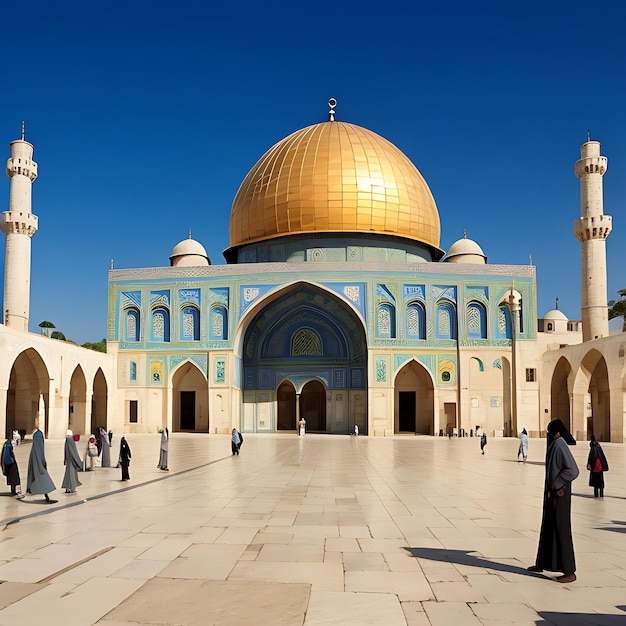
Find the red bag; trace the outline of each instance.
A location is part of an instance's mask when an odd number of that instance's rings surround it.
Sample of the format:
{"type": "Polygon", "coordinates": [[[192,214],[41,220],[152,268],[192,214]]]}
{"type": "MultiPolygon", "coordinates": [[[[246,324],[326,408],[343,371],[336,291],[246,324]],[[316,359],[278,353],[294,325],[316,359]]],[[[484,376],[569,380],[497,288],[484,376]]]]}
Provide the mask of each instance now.
{"type": "Polygon", "coordinates": [[[74,434],[73,436],[73,440],[76,442],[80,441],[80,434],[74,434]]]}
{"type": "Polygon", "coordinates": [[[592,472],[595,473],[601,472],[603,471],[601,459],[600,460],[599,455],[596,459],[592,472]]]}

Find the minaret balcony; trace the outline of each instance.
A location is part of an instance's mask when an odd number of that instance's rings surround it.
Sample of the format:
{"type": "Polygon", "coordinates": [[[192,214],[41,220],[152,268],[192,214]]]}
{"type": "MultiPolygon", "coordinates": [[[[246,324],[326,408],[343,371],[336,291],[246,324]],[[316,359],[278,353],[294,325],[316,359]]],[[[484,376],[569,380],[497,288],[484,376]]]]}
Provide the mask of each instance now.
{"type": "Polygon", "coordinates": [[[603,240],[607,238],[612,229],[612,217],[607,215],[601,215],[584,218],[574,221],[574,233],[577,239],[582,242],[594,239],[599,239],[603,240]]]}
{"type": "Polygon", "coordinates": [[[5,235],[14,234],[22,234],[31,237],[37,232],[38,226],[38,216],[31,214],[26,214],[16,211],[7,211],[2,214],[0,220],[0,228],[5,235]]]}
{"type": "Polygon", "coordinates": [[[608,166],[608,159],[603,156],[599,156],[595,157],[588,157],[577,161],[575,165],[575,174],[578,178],[582,178],[587,175],[592,174],[597,174],[604,175],[608,166]]]}
{"type": "Polygon", "coordinates": [[[6,167],[6,173],[9,178],[11,178],[16,175],[23,175],[29,178],[32,183],[38,177],[37,168],[37,163],[29,159],[25,159],[13,157],[8,159],[6,167]]]}

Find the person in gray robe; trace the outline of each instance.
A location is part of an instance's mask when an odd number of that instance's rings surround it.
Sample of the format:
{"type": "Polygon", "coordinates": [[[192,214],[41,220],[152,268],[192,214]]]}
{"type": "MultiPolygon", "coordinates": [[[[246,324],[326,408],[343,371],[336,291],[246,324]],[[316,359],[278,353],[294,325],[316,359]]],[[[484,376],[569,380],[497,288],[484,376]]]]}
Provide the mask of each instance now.
{"type": "Polygon", "coordinates": [[[78,471],[82,471],[83,463],[78,452],[76,444],[73,437],[73,431],[67,430],[65,441],[64,456],[65,473],[61,487],[65,489],[65,493],[75,493],[77,487],[82,484],[78,479],[78,471]]]}
{"type": "Polygon", "coordinates": [[[44,445],[44,436],[41,430],[37,429],[33,433],[31,450],[29,455],[27,477],[27,493],[34,495],[39,494],[44,494],[46,503],[52,503],[56,501],[50,499],[48,494],[56,489],[55,485],[50,476],[47,470],[47,463],[45,458],[44,445]]]}
{"type": "Polygon", "coordinates": [[[547,452],[545,466],[545,477],[543,507],[543,513],[537,557],[534,565],[526,569],[532,572],[540,572],[544,570],[561,572],[565,575],[555,578],[558,583],[570,583],[576,580],[575,572],[576,568],[571,527],[571,483],[579,475],[579,469],[567,445],[577,444],[561,420],[557,419],[550,422],[547,427],[547,452]]]}
{"type": "Polygon", "coordinates": [[[100,428],[101,454],[101,467],[111,467],[110,454],[111,443],[110,443],[107,431],[102,428],[100,428]]]}
{"type": "Polygon", "coordinates": [[[168,471],[168,450],[169,432],[167,427],[161,431],[160,452],[159,461],[157,467],[162,470],[168,471]]]}

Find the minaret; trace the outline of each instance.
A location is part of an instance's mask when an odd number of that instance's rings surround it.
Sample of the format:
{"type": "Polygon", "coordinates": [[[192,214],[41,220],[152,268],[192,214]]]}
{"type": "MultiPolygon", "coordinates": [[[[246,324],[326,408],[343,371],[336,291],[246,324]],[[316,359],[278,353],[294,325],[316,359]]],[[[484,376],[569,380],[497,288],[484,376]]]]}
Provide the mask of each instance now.
{"type": "Polygon", "coordinates": [[[608,336],[607,274],[606,265],[606,239],[612,230],[612,217],[603,214],[603,183],[602,178],[607,168],[607,158],[600,155],[600,142],[587,140],[580,148],[581,158],[575,165],[575,174],[580,180],[580,218],[574,222],[574,232],[581,245],[581,307],[583,334],[583,342],[608,336]]]}
{"type": "Polygon", "coordinates": [[[32,184],[37,176],[37,165],[32,159],[34,146],[24,140],[24,124],[22,123],[22,138],[10,143],[11,155],[7,162],[6,170],[7,176],[11,179],[10,190],[9,210],[4,212],[0,221],[0,226],[6,237],[4,280],[4,302],[3,321],[8,327],[23,331],[28,331],[30,292],[31,245],[31,238],[37,230],[38,218],[31,213],[32,197],[32,184]]]}

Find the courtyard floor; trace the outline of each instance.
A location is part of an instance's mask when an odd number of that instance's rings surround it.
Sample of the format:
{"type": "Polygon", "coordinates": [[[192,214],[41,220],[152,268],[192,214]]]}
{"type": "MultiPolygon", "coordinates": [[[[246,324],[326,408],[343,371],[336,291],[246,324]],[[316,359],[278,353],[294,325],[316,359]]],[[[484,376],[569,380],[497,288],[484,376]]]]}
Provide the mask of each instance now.
{"type": "MultiPolygon", "coordinates": [[[[63,441],[45,441],[49,471],[57,486],[54,504],[44,504],[42,496],[0,497],[0,625],[218,625],[326,626],[330,624],[402,626],[447,625],[626,624],[626,477],[624,445],[603,444],[610,465],[604,499],[594,501],[585,468],[588,446],[583,441],[572,450],[582,471],[573,488],[572,512],[578,581],[561,586],[552,579],[559,574],[531,575],[524,568],[534,563],[541,517],[545,440],[530,439],[528,463],[516,462],[518,440],[490,438],[483,456],[476,438],[457,439],[418,437],[377,438],[321,435],[246,435],[240,456],[231,456],[229,436],[175,433],[170,438],[169,472],[158,471],[159,435],[129,435],[132,457],[130,482],[120,482],[120,469],[102,468],[78,475],[83,484],[73,496],[62,493],[63,441]]],[[[24,491],[30,442],[16,448],[24,491]]],[[[118,436],[114,437],[112,458],[117,460],[118,436]]]]}

